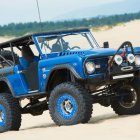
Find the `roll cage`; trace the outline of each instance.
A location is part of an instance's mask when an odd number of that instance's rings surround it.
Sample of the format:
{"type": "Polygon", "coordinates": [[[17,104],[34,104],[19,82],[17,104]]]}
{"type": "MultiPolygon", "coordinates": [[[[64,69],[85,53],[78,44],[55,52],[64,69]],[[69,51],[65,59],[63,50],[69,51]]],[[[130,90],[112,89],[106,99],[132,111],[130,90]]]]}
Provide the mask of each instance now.
{"type": "MultiPolygon", "coordinates": [[[[100,47],[93,35],[91,33],[89,29],[87,28],[81,28],[79,29],[72,29],[57,31],[49,32],[37,33],[26,35],[25,36],[13,39],[12,40],[1,43],[0,44],[0,52],[6,48],[10,48],[12,56],[13,56],[13,61],[14,63],[12,64],[7,61],[9,60],[7,60],[1,55],[0,54],[0,58],[4,61],[10,66],[15,65],[14,51],[13,47],[14,48],[15,47],[21,51],[21,47],[23,46],[27,46],[35,44],[40,54],[42,54],[40,46],[38,44],[38,40],[37,42],[36,37],[42,36],[46,36],[46,38],[51,40],[51,39],[59,37],[57,38],[61,39],[61,43],[65,43],[63,39],[61,38],[64,36],[79,34],[81,34],[86,37],[88,41],[92,48],[93,46],[93,45],[90,40],[86,34],[88,32],[93,40],[96,46],[99,47],[100,47]]],[[[45,43],[44,41],[44,46],[45,44],[48,48],[49,46],[45,43]]]]}
{"type": "MultiPolygon", "coordinates": [[[[75,35],[75,36],[80,34],[81,36],[85,37],[88,43],[90,44],[91,48],[94,48],[94,46],[91,40],[87,34],[87,32],[83,33],[73,33],[60,35],[51,37],[43,36],[36,37],[37,41],[37,42],[41,44],[40,47],[42,50],[43,46],[44,46],[50,50],[52,51],[52,49],[49,44],[49,43],[46,42],[54,40],[56,39],[56,43],[54,44],[59,44],[61,47],[61,51],[67,51],[69,49],[70,50],[73,48],[69,48],[71,47],[67,44],[69,43],[65,41],[64,37],[70,36],[73,35],[71,36],[75,35]]],[[[74,47],[76,47],[80,49],[80,47],[76,46],[74,47]]],[[[91,38],[91,36],[93,34],[89,34],[91,38]]]]}

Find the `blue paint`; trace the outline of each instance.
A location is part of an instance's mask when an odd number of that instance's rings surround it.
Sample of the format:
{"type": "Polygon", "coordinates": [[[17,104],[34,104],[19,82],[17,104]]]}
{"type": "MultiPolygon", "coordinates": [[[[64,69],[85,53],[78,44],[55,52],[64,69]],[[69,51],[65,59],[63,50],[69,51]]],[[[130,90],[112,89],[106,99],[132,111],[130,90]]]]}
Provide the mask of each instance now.
{"type": "Polygon", "coordinates": [[[6,111],[3,105],[1,103],[0,106],[0,127],[3,127],[6,121],[6,111]]]}
{"type": "Polygon", "coordinates": [[[71,119],[76,115],[78,107],[77,108],[77,104],[75,100],[72,96],[68,94],[63,94],[65,95],[60,96],[57,101],[56,108],[57,111],[62,118],[66,120],[70,120],[71,119]],[[64,106],[63,108],[65,101],[69,101],[71,103],[71,107],[72,107],[70,111],[69,112],[67,111],[66,110],[64,106]]]}
{"type": "MultiPolygon", "coordinates": [[[[39,87],[38,91],[43,92],[45,92],[46,88],[46,84],[50,74],[51,74],[56,66],[63,65],[67,64],[69,66],[76,71],[76,72],[80,77],[84,79],[89,78],[93,78],[93,79],[101,75],[104,76],[108,66],[108,62],[104,61],[99,61],[95,60],[95,58],[100,57],[105,57],[112,56],[116,53],[117,49],[105,48],[93,48],[84,50],[80,49],[76,50],[69,50],[60,52],[56,52],[48,54],[43,54],[43,53],[37,40],[37,37],[41,37],[45,36],[46,38],[51,36],[55,37],[53,36],[64,34],[69,35],[73,33],[79,34],[84,32],[85,33],[90,33],[90,30],[87,29],[76,32],[68,31],[56,33],[44,33],[33,35],[32,38],[40,56],[41,57],[35,57],[34,61],[38,61],[38,73],[39,87]],[[99,64],[97,65],[101,65],[101,69],[96,70],[96,72],[90,75],[89,75],[85,72],[85,68],[84,63],[87,58],[92,59],[89,61],[94,61],[92,62],[99,64]],[[88,58],[91,56],[93,58],[88,58]]],[[[15,66],[14,69],[14,74],[10,75],[6,77],[8,81],[12,88],[13,92],[15,96],[26,95],[28,95],[30,88],[23,73],[19,72],[22,71],[26,70],[29,66],[29,65],[24,59],[20,58],[20,64],[15,66]]],[[[135,49],[134,47],[135,54],[136,54],[140,55],[140,47],[136,47],[135,49]]],[[[96,44],[95,39],[94,42],[96,44]]],[[[120,50],[121,54],[122,50],[120,50]]]]}
{"type": "Polygon", "coordinates": [[[21,74],[22,69],[23,70],[22,66],[18,65],[17,64],[14,68],[14,74],[10,75],[9,74],[6,78],[10,84],[12,89],[12,91],[15,96],[19,96],[22,95],[27,94],[29,90],[28,91],[29,88],[27,84],[27,82],[22,72],[21,74]]]}
{"type": "MultiPolygon", "coordinates": [[[[27,69],[29,66],[29,62],[27,61],[28,60],[23,57],[21,57],[20,56],[19,61],[21,67],[22,65],[23,69],[27,69]]],[[[34,56],[34,61],[38,62],[39,60],[40,59],[36,56],[34,56]]]]}
{"type": "Polygon", "coordinates": [[[139,54],[140,56],[140,47],[135,47],[134,50],[135,54],[139,54]]]}
{"type": "Polygon", "coordinates": [[[24,57],[20,57],[19,60],[21,66],[25,69],[27,69],[29,67],[29,63],[24,57]]]}

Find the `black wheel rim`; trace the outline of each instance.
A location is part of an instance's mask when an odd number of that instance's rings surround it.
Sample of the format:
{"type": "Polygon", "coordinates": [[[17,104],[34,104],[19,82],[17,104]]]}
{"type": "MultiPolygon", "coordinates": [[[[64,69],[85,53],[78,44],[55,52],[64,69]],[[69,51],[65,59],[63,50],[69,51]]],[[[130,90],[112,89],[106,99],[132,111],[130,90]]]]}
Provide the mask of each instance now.
{"type": "Polygon", "coordinates": [[[137,101],[137,93],[134,88],[133,88],[130,86],[126,87],[125,88],[123,91],[128,92],[126,93],[128,94],[122,97],[121,98],[119,102],[119,103],[123,108],[127,108],[128,109],[132,108],[136,105],[137,101]]]}

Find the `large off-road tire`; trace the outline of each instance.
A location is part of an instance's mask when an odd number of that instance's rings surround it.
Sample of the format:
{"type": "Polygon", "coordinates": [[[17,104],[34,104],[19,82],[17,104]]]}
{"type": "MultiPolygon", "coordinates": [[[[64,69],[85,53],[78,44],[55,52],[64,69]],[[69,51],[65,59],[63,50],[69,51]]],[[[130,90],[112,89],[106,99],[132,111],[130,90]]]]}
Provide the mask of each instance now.
{"type": "Polygon", "coordinates": [[[138,78],[134,79],[129,85],[127,85],[120,87],[119,94],[121,95],[122,92],[123,94],[126,93],[126,94],[129,93],[129,94],[125,96],[121,96],[118,98],[112,101],[111,106],[115,112],[116,114],[121,115],[132,115],[139,114],[140,112],[140,79],[138,78]]]}
{"type": "MultiPolygon", "coordinates": [[[[0,55],[10,62],[11,65],[13,63],[13,59],[12,52],[7,50],[2,50],[0,53],[0,55]]],[[[15,53],[13,53],[16,65],[17,64],[19,63],[19,56],[15,53]]],[[[1,63],[3,60],[1,57],[0,59],[1,63]]],[[[2,64],[6,65],[6,64],[4,61],[2,64]]]]}
{"type": "Polygon", "coordinates": [[[12,97],[12,95],[8,93],[0,93],[0,133],[12,130],[16,131],[19,130],[21,123],[21,112],[18,100],[12,97]]]}
{"type": "Polygon", "coordinates": [[[90,120],[92,113],[92,102],[90,94],[83,88],[80,85],[72,83],[68,82],[70,83],[63,83],[55,87],[53,91],[51,92],[49,100],[49,111],[52,119],[56,124],[60,126],[63,125],[73,125],[81,123],[86,123],[90,120]]]}

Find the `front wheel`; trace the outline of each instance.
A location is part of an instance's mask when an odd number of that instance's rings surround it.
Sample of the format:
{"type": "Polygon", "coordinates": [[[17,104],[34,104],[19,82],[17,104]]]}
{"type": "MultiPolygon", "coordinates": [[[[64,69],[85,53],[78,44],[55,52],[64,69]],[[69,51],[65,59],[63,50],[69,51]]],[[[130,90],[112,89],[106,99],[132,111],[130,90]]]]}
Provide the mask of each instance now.
{"type": "Polygon", "coordinates": [[[63,125],[74,125],[80,123],[84,123],[88,122],[91,117],[92,111],[92,103],[90,95],[86,92],[86,90],[79,85],[71,83],[63,83],[53,88],[55,89],[51,92],[49,102],[49,108],[50,114],[53,120],[56,124],[60,126],[63,125]]]}
{"type": "Polygon", "coordinates": [[[120,96],[116,99],[112,101],[111,106],[115,112],[116,114],[121,115],[132,115],[139,114],[140,112],[140,88],[139,83],[140,85],[140,79],[136,78],[138,79],[134,79],[129,85],[125,85],[121,87],[120,88],[118,91],[120,96]],[[122,93],[122,97],[121,95],[122,93]]]}

